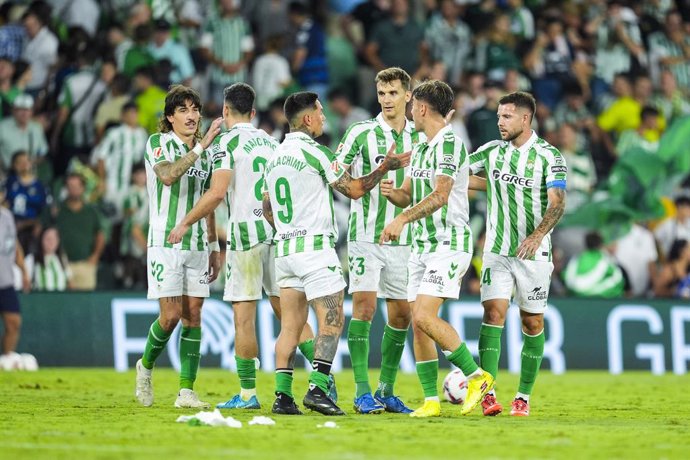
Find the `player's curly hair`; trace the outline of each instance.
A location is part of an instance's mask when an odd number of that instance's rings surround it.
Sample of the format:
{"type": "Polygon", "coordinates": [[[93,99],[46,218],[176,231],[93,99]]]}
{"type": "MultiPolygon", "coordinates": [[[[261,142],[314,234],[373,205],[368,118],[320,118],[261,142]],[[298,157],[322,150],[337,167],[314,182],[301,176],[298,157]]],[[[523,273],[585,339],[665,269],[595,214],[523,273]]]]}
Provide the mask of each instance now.
{"type": "Polygon", "coordinates": [[[400,81],[402,86],[406,91],[410,90],[411,81],[411,77],[406,71],[401,68],[397,67],[391,67],[378,72],[375,78],[375,83],[390,83],[396,80],[400,81]]]}
{"type": "Polygon", "coordinates": [[[431,108],[442,116],[445,117],[451,109],[453,105],[455,96],[453,91],[447,83],[437,80],[429,80],[421,83],[413,90],[412,95],[414,99],[427,103],[431,108]]]}
{"type": "MultiPolygon", "coordinates": [[[[166,117],[174,115],[176,108],[185,107],[188,101],[191,101],[192,105],[198,107],[199,111],[203,110],[200,96],[198,92],[192,88],[182,85],[172,85],[169,90],[165,99],[164,112],[159,121],[158,129],[162,133],[167,133],[173,130],[172,125],[166,117]]],[[[198,140],[202,138],[200,129],[202,124],[199,121],[194,137],[198,140]]]]}

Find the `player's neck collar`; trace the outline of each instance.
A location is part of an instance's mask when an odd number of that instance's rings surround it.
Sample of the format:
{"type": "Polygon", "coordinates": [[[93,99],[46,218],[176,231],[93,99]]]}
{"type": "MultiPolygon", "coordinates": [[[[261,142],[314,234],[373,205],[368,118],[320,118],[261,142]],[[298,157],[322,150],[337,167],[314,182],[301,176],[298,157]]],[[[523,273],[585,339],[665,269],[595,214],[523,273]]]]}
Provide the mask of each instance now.
{"type": "Polygon", "coordinates": [[[528,139],[523,145],[518,148],[509,140],[509,145],[512,150],[517,150],[521,155],[529,151],[529,150],[536,141],[538,137],[535,131],[531,129],[531,135],[528,139]]]}
{"type": "MultiPolygon", "coordinates": [[[[383,116],[382,111],[377,115],[376,119],[379,124],[384,131],[387,132],[393,131],[393,129],[388,123],[383,116]]],[[[405,117],[405,123],[403,127],[403,132],[412,132],[412,122],[405,117]]]]}

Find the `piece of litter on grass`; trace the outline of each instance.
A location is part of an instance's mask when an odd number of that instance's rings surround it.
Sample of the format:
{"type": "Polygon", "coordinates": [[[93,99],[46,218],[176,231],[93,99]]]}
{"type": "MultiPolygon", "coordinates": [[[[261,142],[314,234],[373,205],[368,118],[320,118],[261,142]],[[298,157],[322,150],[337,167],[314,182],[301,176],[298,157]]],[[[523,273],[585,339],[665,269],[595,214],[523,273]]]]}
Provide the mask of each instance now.
{"type": "Polygon", "coordinates": [[[183,423],[187,423],[194,426],[202,425],[215,426],[225,426],[233,428],[242,428],[242,423],[232,417],[224,417],[217,408],[212,412],[205,411],[201,411],[192,416],[181,416],[177,418],[176,422],[183,423]]]}
{"type": "Polygon", "coordinates": [[[254,416],[252,420],[247,423],[250,425],[275,425],[276,423],[274,420],[269,417],[263,416],[254,416]]]}
{"type": "Polygon", "coordinates": [[[323,424],[320,424],[316,426],[319,428],[338,428],[337,424],[335,422],[331,421],[328,421],[323,424]]]}

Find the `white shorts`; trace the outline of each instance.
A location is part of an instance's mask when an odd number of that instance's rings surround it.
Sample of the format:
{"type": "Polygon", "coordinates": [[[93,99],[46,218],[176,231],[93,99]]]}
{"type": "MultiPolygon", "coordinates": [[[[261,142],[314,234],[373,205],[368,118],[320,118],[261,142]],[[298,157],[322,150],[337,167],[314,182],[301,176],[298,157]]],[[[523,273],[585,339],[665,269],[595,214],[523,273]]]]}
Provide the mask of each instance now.
{"type": "Polygon", "coordinates": [[[403,246],[381,245],[367,242],[349,241],[348,246],[349,280],[349,293],[360,292],[377,292],[377,297],[387,299],[407,299],[407,266],[410,255],[410,246],[403,246]]]}
{"type": "Polygon", "coordinates": [[[525,312],[538,314],[544,313],[547,307],[547,303],[553,266],[550,261],[533,261],[484,252],[481,277],[481,300],[504,299],[509,300],[513,297],[515,303],[525,312]]]}
{"type": "Polygon", "coordinates": [[[471,262],[471,254],[460,251],[450,251],[446,252],[439,252],[419,254],[412,252],[408,265],[409,280],[407,297],[409,302],[415,301],[418,295],[427,295],[442,298],[458,298],[460,293],[461,281],[471,262]]]}
{"type": "Polygon", "coordinates": [[[233,302],[260,300],[262,296],[262,286],[267,296],[279,296],[279,291],[275,276],[274,247],[270,245],[261,243],[254,246],[247,251],[227,251],[226,258],[226,276],[223,300],[233,302]]]}
{"type": "Polygon", "coordinates": [[[209,297],[209,283],[208,279],[209,269],[209,255],[207,251],[199,251],[183,250],[161,247],[149,247],[147,251],[148,292],[147,299],[157,299],[165,297],[175,297],[184,295],[194,297],[209,297]]]}
{"type": "Polygon", "coordinates": [[[346,284],[343,277],[342,268],[336,252],[332,247],[321,250],[298,253],[276,258],[275,262],[277,283],[280,288],[292,288],[304,292],[309,300],[337,293],[345,288],[346,284]]]}

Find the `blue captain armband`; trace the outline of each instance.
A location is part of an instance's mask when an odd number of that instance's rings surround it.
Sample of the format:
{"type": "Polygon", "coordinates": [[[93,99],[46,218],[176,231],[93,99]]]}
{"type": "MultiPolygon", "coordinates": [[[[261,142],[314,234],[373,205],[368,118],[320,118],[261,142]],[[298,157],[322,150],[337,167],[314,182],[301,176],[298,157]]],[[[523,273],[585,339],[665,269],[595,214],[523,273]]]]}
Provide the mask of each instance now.
{"type": "Polygon", "coordinates": [[[566,189],[566,180],[557,180],[549,182],[546,185],[547,189],[550,188],[557,188],[566,189]]]}

